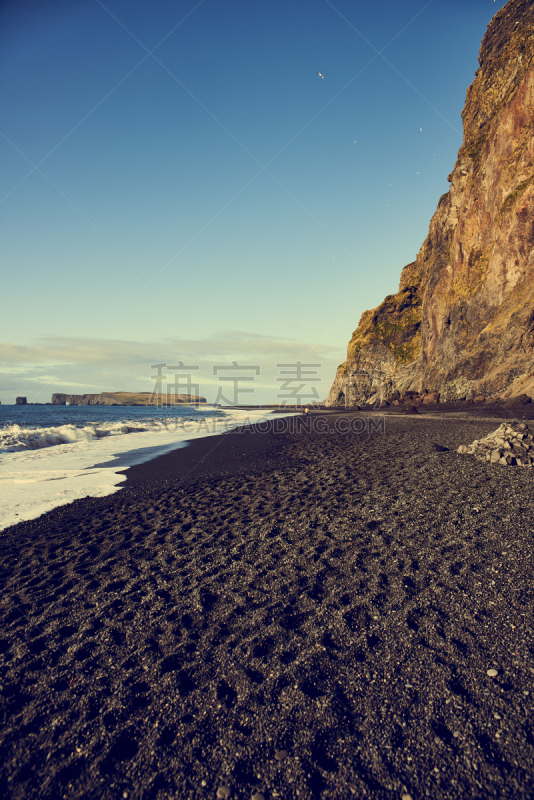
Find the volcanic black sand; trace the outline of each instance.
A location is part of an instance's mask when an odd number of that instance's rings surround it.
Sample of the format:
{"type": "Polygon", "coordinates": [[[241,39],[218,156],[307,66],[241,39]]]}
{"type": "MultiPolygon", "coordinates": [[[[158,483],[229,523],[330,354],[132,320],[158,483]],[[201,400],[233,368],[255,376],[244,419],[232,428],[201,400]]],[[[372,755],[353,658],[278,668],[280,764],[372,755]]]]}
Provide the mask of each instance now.
{"type": "Polygon", "coordinates": [[[1,671],[3,723],[0,734],[0,796],[8,798],[290,798],[534,798],[534,642],[532,557],[534,530],[534,470],[485,464],[455,453],[457,446],[488,434],[501,422],[473,415],[327,415],[272,422],[285,432],[235,432],[207,439],[130,471],[126,488],[108,498],[83,500],[7,530],[2,536],[1,671]]]}

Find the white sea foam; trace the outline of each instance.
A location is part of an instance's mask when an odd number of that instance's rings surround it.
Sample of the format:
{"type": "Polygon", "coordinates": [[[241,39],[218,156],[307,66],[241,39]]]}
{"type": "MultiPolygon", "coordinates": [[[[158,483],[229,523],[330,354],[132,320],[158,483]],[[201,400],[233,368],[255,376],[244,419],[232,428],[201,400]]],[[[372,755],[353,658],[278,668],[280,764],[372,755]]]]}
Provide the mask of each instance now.
{"type": "Polygon", "coordinates": [[[110,436],[123,436],[127,434],[149,432],[159,433],[164,432],[181,433],[185,431],[195,434],[199,429],[210,433],[212,428],[219,430],[222,424],[228,423],[232,424],[234,418],[230,416],[222,418],[197,418],[177,417],[88,423],[82,427],[71,424],[67,424],[55,427],[37,427],[29,428],[15,424],[7,425],[0,430],[0,453],[6,453],[41,449],[64,444],[93,441],[110,436]]]}
{"type": "Polygon", "coordinates": [[[223,432],[244,424],[258,422],[269,418],[269,414],[262,411],[225,410],[224,416],[205,418],[172,418],[133,420],[85,425],[81,427],[64,425],[53,428],[26,428],[16,425],[8,425],[1,431],[0,488],[2,499],[0,506],[0,530],[23,520],[34,519],[54,508],[87,496],[100,497],[118,491],[126,476],[115,471],[149,460],[165,452],[185,446],[188,440],[223,432]]]}

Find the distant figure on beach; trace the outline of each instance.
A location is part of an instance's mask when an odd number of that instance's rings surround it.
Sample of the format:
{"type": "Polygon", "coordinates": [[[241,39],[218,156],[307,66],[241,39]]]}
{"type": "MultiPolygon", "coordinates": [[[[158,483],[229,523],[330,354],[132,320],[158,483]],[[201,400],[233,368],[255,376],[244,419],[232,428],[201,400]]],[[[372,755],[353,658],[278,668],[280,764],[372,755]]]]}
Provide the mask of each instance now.
{"type": "Polygon", "coordinates": [[[308,416],[309,412],[309,411],[308,407],[304,407],[303,412],[305,416],[308,416]]]}

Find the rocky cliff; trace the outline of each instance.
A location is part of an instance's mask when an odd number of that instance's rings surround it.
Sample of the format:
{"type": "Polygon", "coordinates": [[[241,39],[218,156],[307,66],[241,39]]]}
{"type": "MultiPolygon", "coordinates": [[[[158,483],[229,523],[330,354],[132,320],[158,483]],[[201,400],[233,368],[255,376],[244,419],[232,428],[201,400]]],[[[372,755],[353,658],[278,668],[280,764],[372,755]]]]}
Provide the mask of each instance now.
{"type": "Polygon", "coordinates": [[[156,404],[153,394],[149,392],[134,393],[126,392],[115,392],[113,393],[91,394],[75,395],[59,393],[52,394],[52,404],[64,405],[68,403],[72,405],[153,405],[163,406],[165,405],[190,404],[206,403],[206,398],[194,395],[157,394],[157,403],[156,404]]]}
{"type": "Polygon", "coordinates": [[[351,375],[387,373],[385,392],[437,390],[444,401],[485,394],[506,397],[523,393],[534,394],[534,5],[533,0],[512,0],[493,18],[482,41],[476,78],[468,90],[463,117],[464,137],[453,172],[449,175],[450,189],[440,200],[426,239],[415,261],[403,269],[398,293],[387,297],[375,310],[364,312],[348,346],[347,359],[338,370],[327,404],[344,404],[351,375]]]}

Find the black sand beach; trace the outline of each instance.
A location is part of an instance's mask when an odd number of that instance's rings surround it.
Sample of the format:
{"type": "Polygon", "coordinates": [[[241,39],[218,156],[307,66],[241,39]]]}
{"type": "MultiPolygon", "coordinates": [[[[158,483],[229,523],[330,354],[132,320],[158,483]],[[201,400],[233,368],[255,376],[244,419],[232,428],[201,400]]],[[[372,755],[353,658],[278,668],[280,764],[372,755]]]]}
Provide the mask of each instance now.
{"type": "Polygon", "coordinates": [[[0,796],[8,798],[276,798],[530,798],[534,796],[534,642],[532,558],[534,529],[534,470],[481,463],[454,450],[494,430],[502,420],[488,419],[489,409],[473,409],[468,414],[374,415],[332,414],[273,421],[269,432],[239,431],[205,439],[129,471],[125,489],[108,498],[82,500],[5,531],[0,539],[2,580],[0,651],[2,704],[0,796]]]}

